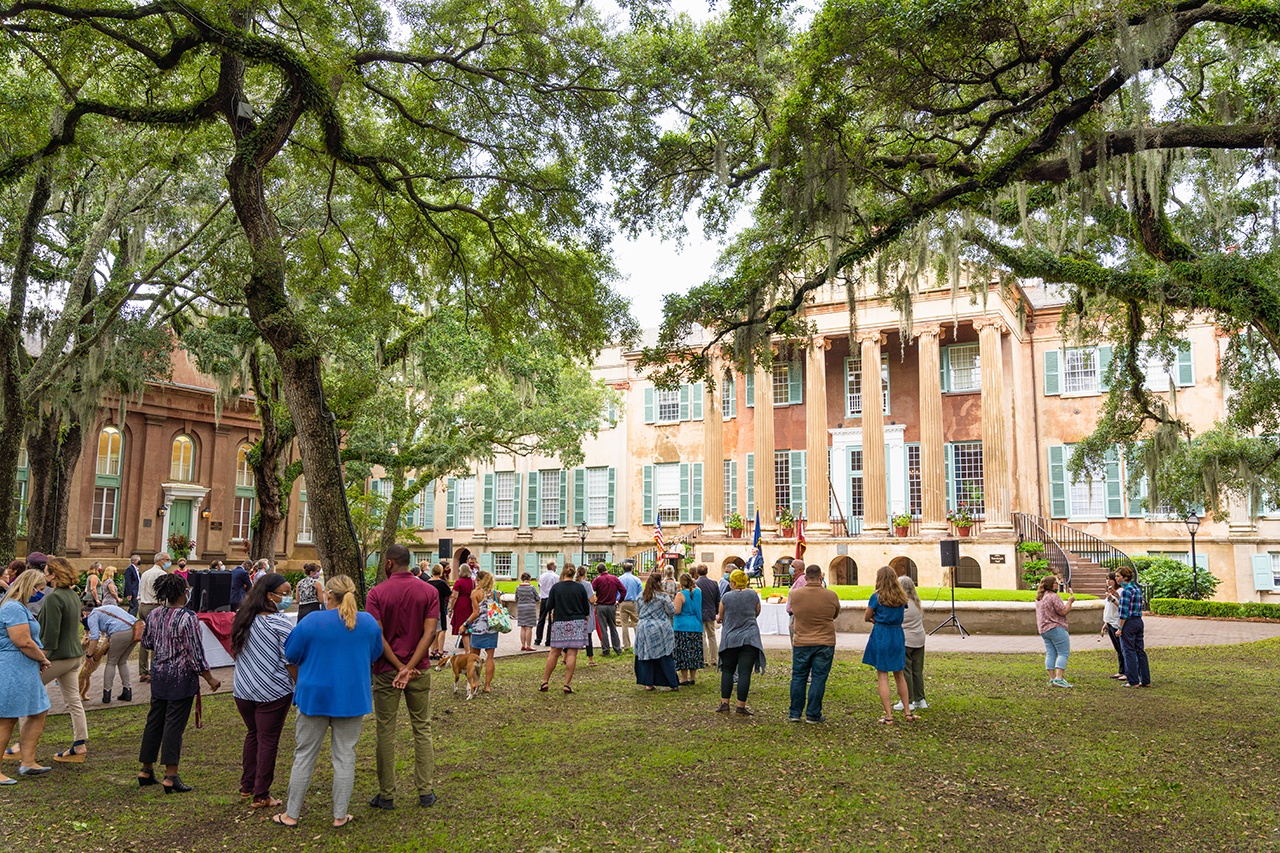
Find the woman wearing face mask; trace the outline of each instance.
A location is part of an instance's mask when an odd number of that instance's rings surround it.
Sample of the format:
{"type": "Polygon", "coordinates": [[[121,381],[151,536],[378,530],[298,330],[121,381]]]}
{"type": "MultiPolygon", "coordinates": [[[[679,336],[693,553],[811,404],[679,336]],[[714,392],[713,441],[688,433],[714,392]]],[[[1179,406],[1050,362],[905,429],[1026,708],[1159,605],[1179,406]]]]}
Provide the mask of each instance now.
{"type": "Polygon", "coordinates": [[[284,647],[292,628],[290,621],[280,612],[292,588],[282,575],[271,573],[265,575],[254,584],[235,616],[231,631],[231,649],[235,662],[233,696],[247,729],[242,752],[241,800],[252,798],[251,809],[280,806],[281,800],[270,797],[280,736],[293,699],[293,683],[286,666],[284,647]]]}

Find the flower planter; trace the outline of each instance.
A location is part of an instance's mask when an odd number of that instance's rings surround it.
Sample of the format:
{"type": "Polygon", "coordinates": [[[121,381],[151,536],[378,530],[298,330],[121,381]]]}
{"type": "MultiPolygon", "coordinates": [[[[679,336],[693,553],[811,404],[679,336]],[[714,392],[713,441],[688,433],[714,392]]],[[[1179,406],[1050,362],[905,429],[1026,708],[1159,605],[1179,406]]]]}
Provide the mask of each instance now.
{"type": "Polygon", "coordinates": [[[729,533],[730,537],[734,539],[738,539],[742,538],[743,534],[743,529],[740,528],[736,529],[729,528],[729,533]]]}
{"type": "Polygon", "coordinates": [[[780,530],[780,536],[783,538],[791,538],[794,534],[794,527],[781,527],[780,530]]]}
{"type": "Polygon", "coordinates": [[[971,527],[957,527],[956,530],[957,536],[960,538],[965,538],[969,537],[970,533],[971,527]]]}
{"type": "Polygon", "coordinates": [[[909,526],[895,526],[894,530],[895,532],[895,536],[901,538],[906,538],[909,534],[909,526]]]}

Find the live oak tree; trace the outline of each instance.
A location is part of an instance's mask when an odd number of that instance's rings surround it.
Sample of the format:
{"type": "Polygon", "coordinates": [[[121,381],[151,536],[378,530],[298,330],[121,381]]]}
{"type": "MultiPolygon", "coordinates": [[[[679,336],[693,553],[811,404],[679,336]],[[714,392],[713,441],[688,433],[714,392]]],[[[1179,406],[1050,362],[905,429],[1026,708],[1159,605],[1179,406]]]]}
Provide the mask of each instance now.
{"type": "Polygon", "coordinates": [[[388,8],[376,2],[221,3],[168,0],[140,4],[32,2],[0,4],[4,55],[61,87],[56,104],[45,104],[52,131],[0,156],[0,186],[13,187],[75,141],[78,132],[108,119],[146,128],[178,128],[207,135],[200,151],[217,162],[244,241],[246,261],[236,282],[251,320],[274,354],[302,458],[317,549],[328,571],[358,574],[358,549],[348,522],[332,412],[326,404],[322,378],[323,346],[302,310],[311,286],[345,288],[344,271],[365,254],[365,247],[341,238],[344,223],[333,212],[349,203],[375,212],[382,224],[380,250],[393,252],[433,287],[458,295],[498,341],[531,327],[553,330],[579,352],[587,355],[623,331],[626,306],[609,290],[605,240],[593,195],[600,178],[632,153],[617,129],[639,120],[610,77],[609,41],[590,6],[463,0],[388,8]],[[290,182],[304,182],[322,202],[320,229],[287,233],[276,216],[290,182]],[[333,279],[298,281],[299,253],[319,255],[332,250],[343,256],[333,279]],[[76,65],[90,72],[67,83],[62,69],[76,65]]]}
{"type": "Polygon", "coordinates": [[[1280,4],[1247,0],[1091,4],[920,0],[890,5],[864,0],[827,0],[802,32],[792,26],[779,46],[741,24],[751,16],[786,25],[777,3],[741,3],[705,29],[724,62],[708,63],[704,44],[688,37],[654,38],[655,50],[684,50],[708,79],[700,87],[654,74],[682,121],[638,176],[660,197],[707,206],[713,224],[724,219],[722,207],[749,192],[754,221],[727,249],[715,279],[667,300],[663,335],[647,361],[700,373],[710,351],[730,343],[737,354],[766,355],[771,337],[804,332],[803,306],[824,285],[893,299],[909,325],[911,301],[923,281],[941,277],[957,291],[1002,279],[1016,300],[1015,276],[1061,286],[1068,297],[1062,325],[1070,340],[1117,342],[1113,387],[1105,417],[1073,461],[1076,471],[1095,463],[1106,446],[1140,442],[1155,499],[1183,510],[1201,501],[1219,510],[1227,499],[1275,493],[1280,427],[1280,283],[1277,279],[1276,133],[1280,126],[1276,41],[1280,33],[1280,4]],[[1172,396],[1148,392],[1142,381],[1148,360],[1167,358],[1190,317],[1208,317],[1233,336],[1223,375],[1232,390],[1230,417],[1207,435],[1191,436],[1172,396]],[[698,326],[712,330],[711,344],[691,352],[683,345],[698,326]]]}

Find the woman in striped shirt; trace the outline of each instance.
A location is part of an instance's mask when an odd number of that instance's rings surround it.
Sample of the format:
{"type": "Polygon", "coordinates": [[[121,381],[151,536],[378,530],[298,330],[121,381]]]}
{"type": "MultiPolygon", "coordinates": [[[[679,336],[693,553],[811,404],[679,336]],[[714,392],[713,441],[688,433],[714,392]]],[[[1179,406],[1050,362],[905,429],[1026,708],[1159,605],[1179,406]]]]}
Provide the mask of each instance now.
{"type": "Polygon", "coordinates": [[[232,655],[235,659],[234,699],[247,729],[242,754],[241,800],[252,798],[251,809],[280,806],[283,802],[270,796],[280,736],[293,698],[293,681],[286,667],[284,647],[292,628],[290,621],[278,611],[282,600],[291,593],[290,585],[281,574],[266,573],[254,584],[236,613],[231,632],[232,655]]]}

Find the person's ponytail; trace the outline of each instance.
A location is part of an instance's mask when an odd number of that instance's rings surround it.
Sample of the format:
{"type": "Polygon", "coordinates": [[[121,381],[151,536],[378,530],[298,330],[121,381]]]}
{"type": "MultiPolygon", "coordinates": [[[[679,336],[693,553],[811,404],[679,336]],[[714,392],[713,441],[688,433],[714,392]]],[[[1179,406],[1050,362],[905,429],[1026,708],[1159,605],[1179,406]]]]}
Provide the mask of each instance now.
{"type": "Polygon", "coordinates": [[[343,575],[339,575],[332,578],[327,582],[326,587],[330,594],[339,599],[338,613],[349,630],[353,630],[356,624],[358,610],[355,593],[355,586],[349,578],[343,575]]]}

